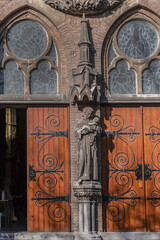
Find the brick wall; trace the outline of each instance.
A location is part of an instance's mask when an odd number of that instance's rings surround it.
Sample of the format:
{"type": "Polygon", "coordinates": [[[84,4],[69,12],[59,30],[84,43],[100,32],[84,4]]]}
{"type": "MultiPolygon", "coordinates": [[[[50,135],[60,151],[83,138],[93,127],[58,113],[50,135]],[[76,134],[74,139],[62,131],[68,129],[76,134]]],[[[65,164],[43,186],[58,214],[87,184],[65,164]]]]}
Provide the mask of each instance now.
{"type": "MultiPolygon", "coordinates": [[[[72,79],[72,69],[77,67],[79,60],[79,48],[77,45],[80,39],[81,17],[77,16],[68,15],[52,9],[41,0],[0,0],[0,32],[4,29],[12,19],[27,13],[42,20],[49,28],[53,35],[58,48],[58,52],[60,57],[60,93],[68,93],[73,80],[72,79]]],[[[89,22],[90,40],[92,44],[91,55],[93,66],[96,67],[99,75],[99,79],[104,87],[105,85],[105,74],[104,76],[105,62],[104,54],[105,48],[105,44],[107,41],[106,34],[108,38],[107,32],[114,26],[114,22],[118,20],[119,22],[132,12],[140,11],[155,19],[155,21],[159,21],[160,9],[159,0],[125,0],[124,4],[111,11],[98,15],[87,17],[86,18],[89,22]],[[136,6],[141,6],[142,10],[136,10],[136,6]],[[123,18],[119,18],[122,14],[123,18]]],[[[76,105],[70,107],[70,148],[71,170],[71,190],[74,181],[77,179],[77,147],[78,141],[74,135],[73,130],[77,122],[82,116],[82,107],[78,107],[76,105]]],[[[78,206],[77,201],[72,192],[71,195],[71,231],[78,231],[78,206]]],[[[98,217],[99,231],[102,231],[102,207],[100,204],[99,208],[98,217]]],[[[97,109],[97,114],[100,115],[100,106],[93,106],[97,109]]],[[[101,164],[99,165],[99,173],[101,173],[101,164]]],[[[101,163],[101,157],[99,154],[99,162],[101,163]]],[[[101,142],[99,139],[99,150],[101,142]]]]}

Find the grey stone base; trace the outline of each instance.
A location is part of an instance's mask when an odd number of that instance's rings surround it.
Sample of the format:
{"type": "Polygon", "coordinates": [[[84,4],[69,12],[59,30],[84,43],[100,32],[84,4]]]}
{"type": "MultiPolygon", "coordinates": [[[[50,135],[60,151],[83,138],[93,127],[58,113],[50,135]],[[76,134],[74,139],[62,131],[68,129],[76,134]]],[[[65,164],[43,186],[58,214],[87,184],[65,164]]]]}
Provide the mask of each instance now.
{"type": "Polygon", "coordinates": [[[20,232],[18,233],[0,233],[0,240],[7,240],[5,239],[14,240],[160,240],[160,232],[110,232],[106,233],[106,232],[96,234],[68,233],[34,233],[24,232],[20,232]]]}
{"type": "Polygon", "coordinates": [[[99,234],[101,235],[103,240],[160,240],[160,232],[112,232],[104,233],[106,232],[99,234]]]}
{"type": "Polygon", "coordinates": [[[91,234],[79,233],[79,235],[78,233],[76,237],[75,235],[75,240],[102,240],[101,236],[99,234],[95,233],[91,234]]]}

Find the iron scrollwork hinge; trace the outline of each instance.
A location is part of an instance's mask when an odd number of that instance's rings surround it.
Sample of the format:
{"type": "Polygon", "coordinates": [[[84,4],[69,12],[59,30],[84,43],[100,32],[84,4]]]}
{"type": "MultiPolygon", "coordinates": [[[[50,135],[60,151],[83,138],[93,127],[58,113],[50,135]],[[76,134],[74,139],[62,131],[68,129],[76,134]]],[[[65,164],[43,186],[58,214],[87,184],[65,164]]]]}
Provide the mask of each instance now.
{"type": "Polygon", "coordinates": [[[137,166],[139,167],[136,169],[114,169],[116,168],[107,170],[110,172],[116,173],[114,172],[127,172],[125,173],[130,172],[134,172],[136,176],[136,180],[142,180],[142,164],[138,164],[137,166]]]}
{"type": "Polygon", "coordinates": [[[103,201],[106,202],[111,201],[126,200],[132,200],[141,199],[141,197],[135,197],[137,196],[129,197],[115,196],[103,196],[103,201]]]}
{"type": "MultiPolygon", "coordinates": [[[[59,173],[63,173],[63,170],[60,170],[63,164],[64,163],[61,163],[58,168],[57,168],[53,170],[34,170],[34,165],[29,165],[29,181],[35,181],[36,175],[38,173],[44,173],[42,174],[47,173],[57,173],[59,176],[59,173]]],[[[60,178],[63,182],[63,178],[61,177],[60,178]]]]}
{"type": "Polygon", "coordinates": [[[145,133],[145,136],[159,136],[160,134],[160,133],[152,132],[148,133],[145,133]]]}
{"type": "Polygon", "coordinates": [[[30,134],[30,135],[38,137],[42,136],[46,136],[59,137],[67,137],[68,139],[68,128],[66,131],[52,132],[43,133],[39,131],[31,133],[30,134]]]}
{"type": "Polygon", "coordinates": [[[103,131],[103,134],[101,135],[106,136],[111,136],[115,137],[119,135],[130,135],[131,136],[136,135],[140,135],[140,133],[139,132],[135,132],[133,131],[127,132],[113,131],[103,131]]]}
{"type": "Polygon", "coordinates": [[[160,197],[147,197],[146,200],[152,200],[153,201],[160,200],[160,197]]]}
{"type": "Polygon", "coordinates": [[[39,201],[37,202],[42,201],[44,200],[47,201],[51,202],[49,201],[53,202],[60,201],[64,201],[69,202],[69,194],[65,196],[58,196],[44,197],[34,197],[36,198],[32,197],[31,200],[34,201],[39,201]]]}

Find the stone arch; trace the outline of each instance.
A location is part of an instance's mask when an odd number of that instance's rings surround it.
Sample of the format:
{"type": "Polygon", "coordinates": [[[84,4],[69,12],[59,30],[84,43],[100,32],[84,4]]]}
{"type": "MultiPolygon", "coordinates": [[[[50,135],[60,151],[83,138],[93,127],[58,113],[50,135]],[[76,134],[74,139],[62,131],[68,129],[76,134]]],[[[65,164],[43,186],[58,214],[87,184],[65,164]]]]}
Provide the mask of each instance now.
{"type": "MultiPolygon", "coordinates": [[[[1,14],[0,34],[3,35],[4,30],[8,28],[8,27],[13,21],[17,21],[22,18],[31,18],[39,20],[44,23],[45,27],[46,25],[51,34],[55,44],[57,51],[59,62],[59,93],[63,92],[63,82],[66,81],[64,77],[62,77],[66,75],[67,69],[63,66],[65,66],[66,53],[63,40],[60,33],[58,29],[58,22],[54,21],[55,20],[49,16],[52,14],[45,14],[43,9],[42,4],[37,9],[33,6],[30,4],[22,3],[22,1],[17,0],[16,3],[18,4],[12,4],[10,8],[10,2],[3,7],[3,11],[7,12],[7,13],[4,18],[1,14]]],[[[61,15],[65,15],[62,13],[58,13],[58,11],[52,9],[51,11],[54,16],[53,11],[61,15]]],[[[47,6],[44,4],[45,7],[49,7],[47,6]]]]}
{"type": "Polygon", "coordinates": [[[146,7],[141,4],[137,4],[136,6],[130,8],[123,12],[123,14],[119,15],[112,24],[106,34],[103,42],[101,54],[102,68],[102,75],[104,80],[102,90],[103,88],[105,92],[101,93],[104,94],[105,94],[107,87],[106,83],[107,79],[106,66],[106,59],[107,53],[110,43],[110,41],[113,35],[122,24],[137,16],[138,14],[141,15],[142,20],[144,15],[144,19],[147,18],[151,21],[149,22],[154,22],[158,25],[160,25],[160,16],[157,15],[153,10],[146,7]]]}

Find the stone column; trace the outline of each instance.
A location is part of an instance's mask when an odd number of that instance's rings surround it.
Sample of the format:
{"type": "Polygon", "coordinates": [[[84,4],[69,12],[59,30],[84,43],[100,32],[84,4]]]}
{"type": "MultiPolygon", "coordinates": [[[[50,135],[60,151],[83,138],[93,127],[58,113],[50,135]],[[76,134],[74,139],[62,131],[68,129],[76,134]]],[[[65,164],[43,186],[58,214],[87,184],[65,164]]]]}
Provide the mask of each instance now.
{"type": "Polygon", "coordinates": [[[97,239],[101,239],[101,237],[97,234],[96,229],[97,231],[97,221],[96,214],[98,210],[97,208],[99,200],[101,196],[101,184],[97,181],[83,181],[82,185],[76,182],[75,182],[73,186],[74,196],[77,197],[79,204],[79,233],[77,237],[77,239],[83,239],[87,240],[97,239]]]}

